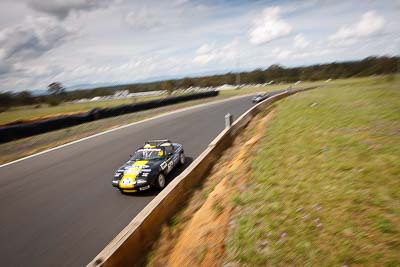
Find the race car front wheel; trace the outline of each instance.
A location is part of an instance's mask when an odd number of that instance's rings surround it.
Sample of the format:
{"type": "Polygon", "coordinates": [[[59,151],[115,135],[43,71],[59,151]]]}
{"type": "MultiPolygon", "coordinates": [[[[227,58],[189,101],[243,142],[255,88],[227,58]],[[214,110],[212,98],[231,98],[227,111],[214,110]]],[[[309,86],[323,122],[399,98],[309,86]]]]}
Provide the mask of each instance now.
{"type": "Polygon", "coordinates": [[[159,174],[156,180],[156,187],[161,190],[162,189],[165,187],[166,182],[165,177],[163,173],[159,173],[159,174]]]}

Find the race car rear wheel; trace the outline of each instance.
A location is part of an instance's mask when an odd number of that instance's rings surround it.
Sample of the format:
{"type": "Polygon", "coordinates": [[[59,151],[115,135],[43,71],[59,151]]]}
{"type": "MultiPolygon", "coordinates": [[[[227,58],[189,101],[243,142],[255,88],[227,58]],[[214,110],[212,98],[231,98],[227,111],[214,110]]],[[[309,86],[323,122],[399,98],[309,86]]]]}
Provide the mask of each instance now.
{"type": "Polygon", "coordinates": [[[156,180],[156,187],[161,190],[162,189],[165,187],[166,182],[165,177],[163,173],[159,173],[159,174],[156,180]]]}
{"type": "Polygon", "coordinates": [[[181,152],[179,156],[179,163],[180,165],[184,165],[185,163],[185,156],[183,152],[181,152]]]}

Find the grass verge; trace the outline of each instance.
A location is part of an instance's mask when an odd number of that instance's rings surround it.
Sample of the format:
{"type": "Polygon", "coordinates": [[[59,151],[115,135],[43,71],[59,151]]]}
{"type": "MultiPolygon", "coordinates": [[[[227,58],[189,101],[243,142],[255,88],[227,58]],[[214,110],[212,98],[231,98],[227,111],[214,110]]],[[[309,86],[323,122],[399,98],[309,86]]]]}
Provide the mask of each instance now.
{"type": "Polygon", "coordinates": [[[292,96],[278,105],[276,115],[264,133],[264,137],[251,163],[251,175],[246,190],[232,197],[232,202],[236,206],[233,219],[235,227],[228,234],[226,261],[232,265],[249,266],[396,266],[400,265],[400,136],[400,88],[398,79],[393,81],[381,77],[359,80],[310,91],[292,96]]]}

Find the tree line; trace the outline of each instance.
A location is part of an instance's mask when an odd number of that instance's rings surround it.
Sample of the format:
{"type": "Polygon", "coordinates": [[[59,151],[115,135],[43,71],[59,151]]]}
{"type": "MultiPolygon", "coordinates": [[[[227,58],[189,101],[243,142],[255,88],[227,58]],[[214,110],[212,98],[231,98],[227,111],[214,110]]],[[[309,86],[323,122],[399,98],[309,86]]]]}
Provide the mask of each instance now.
{"type": "MultiPolygon", "coordinates": [[[[0,112],[14,106],[29,105],[39,105],[45,103],[52,105],[57,105],[62,102],[75,100],[85,98],[92,98],[96,96],[105,96],[110,95],[119,90],[129,90],[130,93],[137,92],[164,90],[171,91],[178,88],[201,87],[211,87],[220,86],[226,84],[235,85],[237,81],[236,77],[237,73],[230,72],[225,74],[200,77],[193,78],[189,77],[164,81],[159,81],[147,83],[139,83],[123,85],[103,87],[82,90],[66,91],[60,82],[54,82],[48,86],[48,94],[41,96],[34,96],[28,91],[24,91],[16,93],[10,92],[6,92],[0,93],[0,112]]],[[[248,72],[240,72],[240,76],[241,84],[260,84],[272,81],[279,82],[314,81],[319,80],[345,78],[397,73],[399,67],[400,57],[369,57],[359,61],[337,62],[307,66],[288,68],[278,65],[272,65],[266,69],[258,69],[248,72]]]]}

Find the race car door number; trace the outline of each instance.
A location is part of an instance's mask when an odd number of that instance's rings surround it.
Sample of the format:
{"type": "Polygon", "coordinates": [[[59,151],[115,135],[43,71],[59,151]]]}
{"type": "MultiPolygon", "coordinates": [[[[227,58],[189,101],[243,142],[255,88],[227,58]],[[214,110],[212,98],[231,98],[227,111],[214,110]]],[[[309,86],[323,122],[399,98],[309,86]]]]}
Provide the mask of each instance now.
{"type": "Polygon", "coordinates": [[[168,171],[169,173],[172,169],[173,167],[173,163],[172,159],[169,163],[168,161],[168,171]]]}

